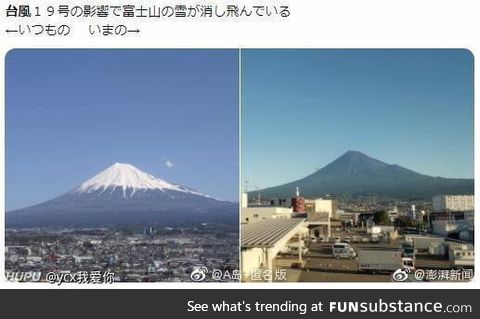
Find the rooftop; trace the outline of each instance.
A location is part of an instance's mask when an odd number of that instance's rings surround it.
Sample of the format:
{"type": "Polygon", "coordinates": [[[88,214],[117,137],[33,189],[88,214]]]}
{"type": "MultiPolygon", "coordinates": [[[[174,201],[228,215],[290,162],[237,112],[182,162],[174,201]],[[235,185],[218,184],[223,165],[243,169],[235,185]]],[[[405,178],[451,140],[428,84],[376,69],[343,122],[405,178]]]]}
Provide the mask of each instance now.
{"type": "Polygon", "coordinates": [[[303,218],[273,218],[259,221],[248,224],[242,225],[241,230],[241,243],[242,247],[272,247],[285,236],[305,221],[303,218]]]}

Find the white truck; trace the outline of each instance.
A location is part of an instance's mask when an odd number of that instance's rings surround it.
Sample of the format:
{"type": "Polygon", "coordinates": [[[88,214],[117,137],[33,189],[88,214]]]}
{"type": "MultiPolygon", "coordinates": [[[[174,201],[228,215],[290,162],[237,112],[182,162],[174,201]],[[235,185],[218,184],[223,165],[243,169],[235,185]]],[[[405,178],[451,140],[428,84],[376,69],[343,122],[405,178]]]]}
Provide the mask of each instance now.
{"type": "Polygon", "coordinates": [[[363,249],[358,252],[358,267],[359,271],[376,273],[381,272],[395,272],[396,270],[405,268],[412,272],[415,270],[414,263],[414,259],[407,257],[402,257],[402,253],[403,253],[401,249],[363,249]]]}

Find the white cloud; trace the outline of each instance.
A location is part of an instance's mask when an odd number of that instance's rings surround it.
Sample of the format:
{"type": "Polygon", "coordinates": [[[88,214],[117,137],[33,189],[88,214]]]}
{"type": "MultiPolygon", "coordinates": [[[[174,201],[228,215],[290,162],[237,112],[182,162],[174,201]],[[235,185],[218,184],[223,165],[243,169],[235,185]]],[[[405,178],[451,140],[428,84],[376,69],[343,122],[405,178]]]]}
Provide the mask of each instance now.
{"type": "Polygon", "coordinates": [[[168,168],[172,168],[174,166],[173,162],[167,159],[166,161],[165,159],[165,164],[168,168]]]}

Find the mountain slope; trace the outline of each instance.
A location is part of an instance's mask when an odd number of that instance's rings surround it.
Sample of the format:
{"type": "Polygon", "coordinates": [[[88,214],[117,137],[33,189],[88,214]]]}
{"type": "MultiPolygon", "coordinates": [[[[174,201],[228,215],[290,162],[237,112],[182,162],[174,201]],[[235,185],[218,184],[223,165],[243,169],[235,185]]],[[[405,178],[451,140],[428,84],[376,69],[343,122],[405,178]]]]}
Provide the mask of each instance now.
{"type": "Polygon", "coordinates": [[[292,197],[297,186],[301,189],[301,196],[312,197],[324,194],[356,196],[374,194],[395,198],[428,197],[439,194],[473,194],[473,179],[457,179],[434,177],[423,175],[397,165],[387,164],[356,151],[348,151],[337,159],[318,171],[306,177],[290,183],[261,190],[261,194],[263,198],[284,197],[292,197]]]}
{"type": "Polygon", "coordinates": [[[40,204],[6,213],[6,224],[10,227],[25,227],[54,225],[63,226],[97,226],[120,225],[136,225],[148,223],[153,223],[173,225],[201,222],[222,222],[235,223],[238,219],[238,204],[219,200],[178,184],[172,184],[148,174],[129,164],[116,163],[85,182],[73,190],[60,196],[40,204]]]}

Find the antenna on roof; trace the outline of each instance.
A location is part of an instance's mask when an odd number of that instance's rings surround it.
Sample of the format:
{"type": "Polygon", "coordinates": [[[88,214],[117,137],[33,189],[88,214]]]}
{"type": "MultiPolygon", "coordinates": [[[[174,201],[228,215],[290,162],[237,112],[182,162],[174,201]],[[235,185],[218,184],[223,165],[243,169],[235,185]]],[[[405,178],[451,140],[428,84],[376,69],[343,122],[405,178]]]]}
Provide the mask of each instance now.
{"type": "Polygon", "coordinates": [[[249,181],[247,180],[245,180],[244,185],[245,183],[244,188],[244,192],[247,193],[248,193],[248,187],[249,181]]]}

